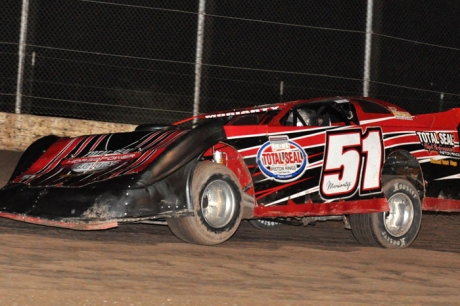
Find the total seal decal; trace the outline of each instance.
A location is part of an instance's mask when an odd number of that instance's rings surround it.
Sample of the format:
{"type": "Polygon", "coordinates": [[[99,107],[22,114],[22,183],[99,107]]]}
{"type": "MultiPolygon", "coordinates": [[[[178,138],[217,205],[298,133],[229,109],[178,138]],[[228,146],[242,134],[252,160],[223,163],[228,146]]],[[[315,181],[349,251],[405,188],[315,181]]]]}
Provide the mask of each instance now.
{"type": "Polygon", "coordinates": [[[257,162],[263,174],[268,177],[278,182],[290,182],[295,180],[301,176],[305,172],[308,161],[307,155],[303,148],[294,141],[290,141],[287,135],[282,135],[276,136],[269,137],[269,141],[263,144],[257,153],[257,162]]]}
{"type": "Polygon", "coordinates": [[[439,153],[440,155],[449,156],[460,157],[460,155],[458,152],[454,152],[455,143],[454,140],[454,134],[450,133],[442,132],[416,132],[420,142],[423,145],[424,149],[430,152],[434,151],[439,153]]]}

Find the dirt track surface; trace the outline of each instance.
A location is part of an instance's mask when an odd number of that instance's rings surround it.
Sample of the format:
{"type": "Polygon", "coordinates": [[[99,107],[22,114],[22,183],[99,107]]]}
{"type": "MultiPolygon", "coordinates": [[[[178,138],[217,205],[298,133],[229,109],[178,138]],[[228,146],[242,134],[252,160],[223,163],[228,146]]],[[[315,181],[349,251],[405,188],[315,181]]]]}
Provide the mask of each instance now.
{"type": "MultiPolygon", "coordinates": [[[[362,247],[355,240],[350,231],[344,229],[341,222],[327,222],[307,227],[283,226],[273,230],[257,230],[245,222],[229,241],[218,246],[208,247],[183,243],[172,234],[166,226],[139,224],[127,224],[107,231],[83,232],[33,225],[0,218],[0,305],[311,305],[358,305],[451,305],[460,303],[460,214],[424,214],[421,231],[415,243],[409,249],[395,250],[362,247]]],[[[19,153],[3,151],[0,155],[0,183],[4,185],[19,157],[19,153]]]]}

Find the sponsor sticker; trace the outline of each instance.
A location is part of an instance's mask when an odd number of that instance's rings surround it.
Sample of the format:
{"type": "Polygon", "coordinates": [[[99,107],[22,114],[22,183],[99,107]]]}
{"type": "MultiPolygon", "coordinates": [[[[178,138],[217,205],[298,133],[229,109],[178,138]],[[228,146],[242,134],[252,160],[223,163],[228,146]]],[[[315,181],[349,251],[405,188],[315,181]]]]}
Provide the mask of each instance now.
{"type": "Polygon", "coordinates": [[[420,142],[423,146],[426,151],[431,152],[437,152],[441,155],[447,156],[460,157],[459,153],[455,151],[455,147],[454,134],[445,132],[416,132],[420,142]]]}
{"type": "Polygon", "coordinates": [[[406,120],[412,120],[412,115],[411,117],[410,113],[403,111],[399,111],[394,107],[389,107],[389,109],[396,118],[406,120]]]}
{"type": "Polygon", "coordinates": [[[87,172],[92,171],[96,172],[99,171],[106,169],[118,164],[118,162],[112,161],[108,162],[100,162],[88,163],[74,164],[71,166],[71,170],[77,173],[87,172]]]}
{"type": "Polygon", "coordinates": [[[264,175],[278,182],[288,182],[293,181],[300,177],[305,172],[308,161],[306,152],[304,151],[302,147],[293,141],[290,141],[287,135],[280,136],[275,136],[269,137],[269,141],[262,145],[257,154],[257,162],[264,175]]]}
{"type": "Polygon", "coordinates": [[[456,163],[458,162],[453,160],[439,159],[431,158],[430,161],[430,163],[439,165],[448,166],[456,167],[458,163],[456,163]]]}
{"type": "Polygon", "coordinates": [[[125,153],[112,153],[109,151],[91,151],[83,157],[66,159],[61,162],[61,165],[65,167],[70,167],[71,170],[77,173],[92,171],[100,171],[117,165],[125,161],[129,161],[139,157],[140,153],[139,152],[125,153]],[[110,153],[106,154],[106,152],[110,152],[110,153]]]}

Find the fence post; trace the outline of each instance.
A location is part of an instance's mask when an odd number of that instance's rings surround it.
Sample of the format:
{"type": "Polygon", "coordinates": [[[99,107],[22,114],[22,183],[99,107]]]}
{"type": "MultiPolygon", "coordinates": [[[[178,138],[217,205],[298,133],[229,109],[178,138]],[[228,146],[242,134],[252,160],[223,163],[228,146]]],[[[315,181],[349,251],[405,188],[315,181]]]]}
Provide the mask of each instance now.
{"type": "Polygon", "coordinates": [[[201,83],[202,65],[203,50],[204,34],[205,10],[206,4],[206,0],[200,0],[199,5],[198,17],[197,34],[196,52],[195,67],[195,78],[194,99],[193,112],[193,116],[197,116],[199,114],[200,96],[201,83]]]}
{"type": "Polygon", "coordinates": [[[29,4],[29,0],[23,0],[22,4],[21,19],[20,35],[19,39],[18,58],[17,84],[16,96],[15,113],[20,114],[21,113],[22,99],[23,93],[24,73],[24,69],[26,54],[26,46],[27,36],[28,20],[29,4]]]}
{"type": "Polygon", "coordinates": [[[438,111],[441,112],[443,111],[444,103],[444,94],[442,91],[440,94],[440,100],[439,107],[438,111]]]}
{"type": "Polygon", "coordinates": [[[373,14],[374,0],[367,0],[367,13],[366,20],[365,43],[364,62],[363,85],[363,96],[365,97],[369,96],[370,79],[371,67],[371,60],[372,40],[372,36],[373,14]]]}
{"type": "Polygon", "coordinates": [[[279,102],[283,102],[284,98],[284,81],[280,81],[280,88],[279,95],[280,99],[279,102]]]}

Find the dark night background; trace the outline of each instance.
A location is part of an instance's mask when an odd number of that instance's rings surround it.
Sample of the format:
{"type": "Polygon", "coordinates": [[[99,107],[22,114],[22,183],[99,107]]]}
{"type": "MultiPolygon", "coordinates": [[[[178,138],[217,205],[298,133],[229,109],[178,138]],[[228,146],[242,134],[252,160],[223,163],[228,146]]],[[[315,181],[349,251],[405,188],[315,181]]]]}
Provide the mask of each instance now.
{"type": "MultiPolygon", "coordinates": [[[[195,79],[195,64],[198,0],[131,1],[29,0],[28,36],[22,111],[26,113],[130,123],[167,122],[190,116],[193,108],[195,79]]],[[[249,1],[235,0],[206,0],[206,10],[200,107],[202,112],[320,96],[339,95],[362,95],[362,86],[367,2],[334,0],[249,1]],[[284,95],[280,98],[279,87],[284,82],[284,95]]],[[[460,72],[460,1],[442,1],[375,1],[371,71],[371,96],[384,99],[402,106],[414,113],[436,111],[459,106],[460,72]]],[[[0,111],[14,112],[18,59],[18,47],[22,0],[4,0],[0,28],[0,68],[0,111]]]]}

